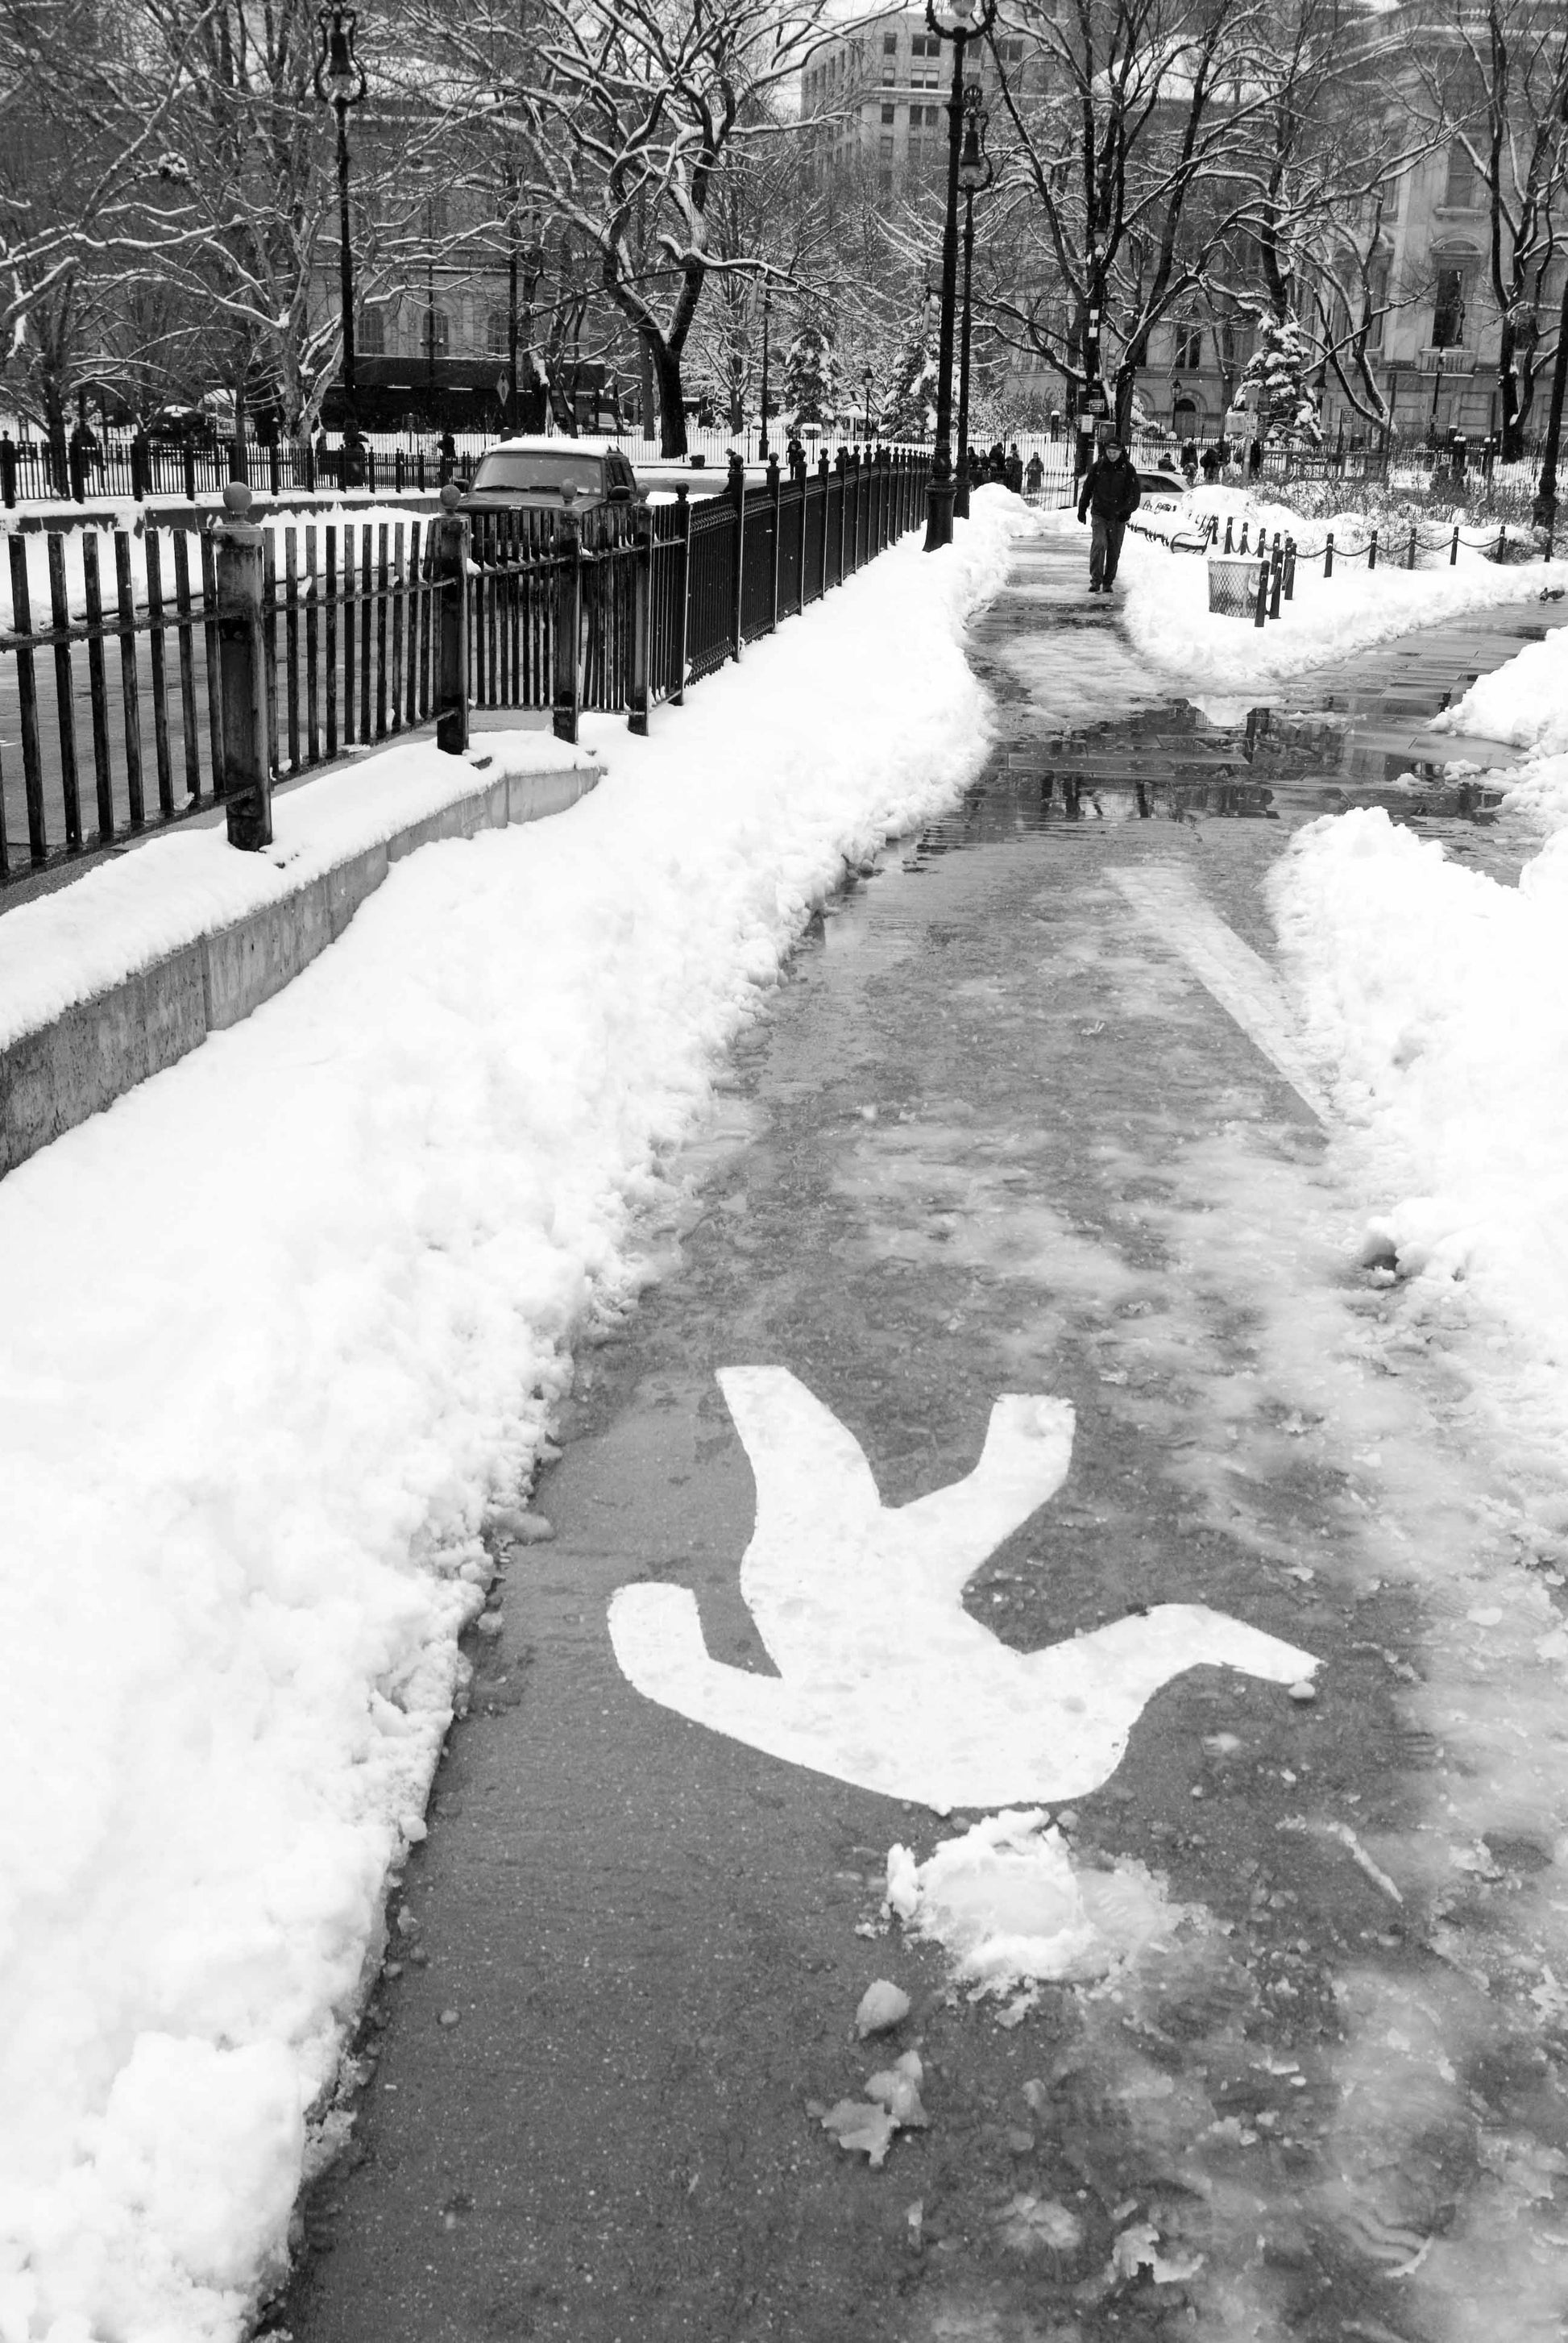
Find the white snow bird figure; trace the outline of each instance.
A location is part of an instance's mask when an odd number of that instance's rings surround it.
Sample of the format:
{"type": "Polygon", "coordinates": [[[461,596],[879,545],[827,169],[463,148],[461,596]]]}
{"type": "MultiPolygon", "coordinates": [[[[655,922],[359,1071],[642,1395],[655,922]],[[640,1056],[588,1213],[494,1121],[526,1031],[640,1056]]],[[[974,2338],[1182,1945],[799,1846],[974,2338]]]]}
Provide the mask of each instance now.
{"type": "Polygon", "coordinates": [[[622,1586],[611,1599],[608,1625],[618,1663],[640,1694],[691,1720],[779,1758],[936,1811],[1058,1802],[1095,1791],[1115,1772],[1143,1705],[1164,1684],[1195,1664],[1223,1664],[1285,1684],[1312,1674],[1313,1656],[1200,1604],[1163,1604],[1032,1654],[1013,1651],[962,1609],[963,1585],[996,1546],[1060,1488],[1069,1469],[1075,1417],[1068,1402],[1008,1393],[995,1401],[980,1463],[966,1478],[896,1510],[884,1507],[859,1441],[791,1373],[776,1366],[722,1370],[718,1377],[756,1477],[756,1521],[739,1584],[779,1675],[761,1675],[714,1661],[704,1644],[697,1602],[690,1590],[655,1583],[622,1586]]]}

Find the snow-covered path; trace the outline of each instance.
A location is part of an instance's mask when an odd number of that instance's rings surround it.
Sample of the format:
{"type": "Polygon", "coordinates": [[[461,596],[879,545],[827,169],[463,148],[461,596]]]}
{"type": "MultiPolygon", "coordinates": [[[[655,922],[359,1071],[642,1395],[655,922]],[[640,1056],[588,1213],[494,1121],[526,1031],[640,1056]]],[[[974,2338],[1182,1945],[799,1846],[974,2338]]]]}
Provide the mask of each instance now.
{"type": "MultiPolygon", "coordinates": [[[[928,563],[911,542],[660,719],[645,747],[605,726],[610,779],[568,817],[413,857],[291,990],[0,1185],[0,1502],[6,1694],[0,1876],[0,2336],[5,2343],[227,2343],[279,2268],[299,2175],[337,2133],[330,2103],[344,2028],[376,1964],[381,1893],[423,1835],[425,1791],[466,1665],[457,1652],[588,1332],[614,1328],[648,1276],[676,1150],[812,910],[893,831],[950,802],[982,763],[992,718],[956,639],[962,616],[1000,578],[1017,506],[988,490],[953,556],[928,563]]],[[[1168,1440],[1178,1511],[1233,1538],[1211,1592],[1247,1616],[1260,1556],[1285,1641],[1312,1589],[1281,1560],[1293,1535],[1247,1487],[1304,1441],[1342,1502],[1344,1585],[1395,1589],[1369,1634],[1373,1678],[1419,1630],[1408,1554],[1432,1584],[1432,1700],[1399,1726],[1452,1745],[1451,1838],[1412,1844],[1432,1960],[1452,1959],[1448,1856],[1498,1946],[1510,2016],[1494,2037],[1547,2096],[1464,2137],[1495,2178],[1523,2268],[1551,2205],[1554,2083],[1539,2063],[1558,1953],[1546,1691],[1513,1747],[1485,1644],[1521,1704],[1557,1664],[1541,1585],[1496,1566],[1522,1523],[1546,1564],[1550,1457],[1532,1451],[1509,1479],[1462,1453],[1452,1377],[1475,1412],[1505,1406],[1514,1336],[1472,1285],[1482,1357],[1450,1312],[1432,1332],[1375,1265],[1355,1282],[1343,1211],[1389,1202],[1352,1151],[1322,1204],[1295,1108],[1179,951],[1123,950],[1130,899],[1094,882],[1033,967],[956,970],[940,917],[889,969],[896,1035],[952,1021],[951,1093],[900,1127],[847,993],[838,1054],[804,1048],[792,1095],[838,1099],[851,1138],[884,1133],[885,1151],[844,1159],[859,1215],[844,1262],[943,1295],[939,1329],[896,1311],[883,1333],[834,1318],[818,1385],[852,1422],[874,1377],[894,1438],[872,1444],[877,1468],[956,1478],[974,1461],[969,1415],[1074,1342],[1114,1473],[1136,1441],[1168,1440]],[[960,1104],[965,1064],[1017,1041],[1006,1111],[1016,1119],[1023,1066],[1081,1077],[1111,1025],[1087,1011],[1105,986],[1154,1056],[1138,1141],[1083,1136],[1040,1195],[984,1152],[960,1104]],[[955,1387],[937,1335],[980,1312],[993,1354],[955,1387]],[[1145,1242],[1169,1281],[1171,1338],[1136,1329],[1145,1242]],[[1476,1851],[1483,1826],[1537,1865],[1524,1884],[1476,1851]],[[1173,1054],[1184,1066],[1186,1122],[1159,1106],[1173,1054]],[[1143,1433],[1132,1415],[1142,1344],[1157,1374],[1143,1433]],[[1101,1222],[1078,1226],[1078,1188],[1110,1181],[1101,1222]],[[1371,1517],[1392,1485],[1409,1554],[1371,1517]],[[1205,1409],[1228,1434],[1186,1453],[1205,1409]],[[1205,1053],[1225,1034],[1221,1090],[1205,1053]]],[[[1049,719],[1089,724],[1177,690],[1120,652],[1091,688],[1060,639],[1040,664],[1073,701],[1037,705],[1020,740],[1035,759],[1049,719]]],[[[724,1348],[763,1363],[773,1328],[737,1208],[724,1348]]],[[[1371,2084],[1387,2065],[1394,2158],[1424,2033],[1388,2054],[1378,1994],[1347,2033],[1371,2084]]],[[[1484,2278],[1477,2244],[1440,2205],[1425,2262],[1462,2307],[1484,2278]]],[[[1074,1581],[1085,1604],[1137,1594],[1138,1574],[1110,1543],[1074,1581]]],[[[1254,946],[1270,942],[1261,897],[1221,882],[1210,903],[1254,946]]],[[[1471,2003],[1452,2016],[1472,2089],[1486,2097],[1481,2018],[1471,2003]]],[[[970,799],[959,822],[1030,827],[1017,805],[970,799]]],[[[619,1797],[628,1746],[608,1736],[600,1790],[619,1797]]],[[[582,1645],[581,1550],[560,1599],[582,1645]]],[[[538,1842],[558,1883],[572,1850],[558,1831],[538,1842]]],[[[616,1941],[635,1963],[646,1917],[634,1912],[616,1941]]],[[[822,2026],[813,1988],[789,2006],[822,2026]]]]}
{"type": "MultiPolygon", "coordinates": [[[[1313,740],[1231,741],[1175,708],[1052,741],[1014,677],[1058,688],[1071,588],[1029,546],[976,650],[1003,683],[1001,753],[979,785],[828,912],[773,1010],[739,1045],[660,1290],[585,1364],[544,1493],[558,1542],[518,1557],[403,1906],[421,1960],[388,1984],[364,2164],[317,2208],[325,2243],[286,2313],[297,2343],[446,2343],[523,2323],[541,2343],[729,2343],[739,2334],[938,2343],[1193,2332],[1211,2343],[1396,2336],[1403,2343],[1549,2343],[1568,2310],[1562,2237],[1568,2133],[1556,1529],[1563,1476],[1495,1421],[1523,1364],[1508,1326],[1482,1303],[1438,1317],[1359,1250],[1376,1170],[1335,1116],[1273,957],[1261,883],[1324,792],[1313,740]],[[962,1932],[984,1865],[969,1823],[918,1806],[945,1659],[956,1687],[985,1646],[1040,1657],[1050,1756],[1088,1775],[1050,1799],[1060,1835],[1008,1820],[980,1944],[962,1932]],[[925,1661],[856,1614],[857,1445],[876,1482],[868,1563],[963,1484],[985,1443],[1000,1475],[1000,1393],[1050,1409],[1021,1521],[958,1512],[942,1566],[977,1560],[956,1634],[916,1584],[925,1661]],[[912,1694],[879,1729],[903,1794],[877,1797],[829,1733],[789,1764],[735,1691],[701,1723],[618,1631],[636,1614],[697,1614],[710,1676],[750,1686],[758,1715],[813,1664],[848,1733],[864,1684],[892,1658],[912,1694]],[[1236,1622],[1320,1663],[1294,1694],[1232,1644],[1170,1649],[1169,1605],[1236,1622]],[[858,2043],[854,2014],[876,1978],[910,1996],[895,2031],[858,2043]],[[1131,1740],[1114,1771],[1096,1750],[1111,1695],[1123,1699],[1131,1740]],[[915,2056],[923,2127],[890,2111],[915,2056]]],[[[1078,677],[1115,665],[1114,617],[1084,606],[1078,677]]],[[[1016,1763],[1011,1720],[986,1745],[1016,1763]]]]}
{"type": "Polygon", "coordinates": [[[527,1487],[581,1327],[626,1305],[646,1275],[635,1219],[813,905],[885,835],[951,795],[984,754],[986,707],[958,648],[957,622],[1000,573],[1010,519],[999,493],[944,562],[924,562],[913,540],[658,721],[645,745],[605,723],[611,773],[592,798],[554,821],[426,850],[398,866],[337,945],[265,1009],[38,1155],[0,1184],[0,1521],[5,1699],[0,1780],[0,2334],[6,2343],[231,2338],[282,2262],[291,2206],[370,1961],[385,1883],[422,1832],[426,1788],[462,1673],[457,1640],[493,1568],[486,1517],[527,1487]]]}

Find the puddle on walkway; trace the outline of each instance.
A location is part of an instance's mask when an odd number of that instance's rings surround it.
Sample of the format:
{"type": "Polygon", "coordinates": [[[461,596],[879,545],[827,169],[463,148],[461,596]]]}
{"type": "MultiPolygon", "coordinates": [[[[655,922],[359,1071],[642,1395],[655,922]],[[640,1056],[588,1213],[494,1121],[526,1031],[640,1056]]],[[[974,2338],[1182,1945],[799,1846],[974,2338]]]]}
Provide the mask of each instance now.
{"type": "Polygon", "coordinates": [[[1152,822],[1274,821],[1289,829],[1349,809],[1382,806],[1394,821],[1442,844],[1452,857],[1510,886],[1540,841],[1525,824],[1497,814],[1503,792],[1487,776],[1517,758],[1497,745],[1432,734],[1430,720],[1475,679],[1547,632],[1526,606],[1485,613],[1358,654],[1300,679],[1262,706],[1172,698],[1170,683],[1136,660],[1107,608],[1054,596],[1030,571],[1061,563],[1022,548],[1020,578],[983,613],[973,632],[970,656],[998,699],[1001,737],[990,764],[954,809],[920,834],[919,852],[939,852],[1028,830],[1152,822]]]}

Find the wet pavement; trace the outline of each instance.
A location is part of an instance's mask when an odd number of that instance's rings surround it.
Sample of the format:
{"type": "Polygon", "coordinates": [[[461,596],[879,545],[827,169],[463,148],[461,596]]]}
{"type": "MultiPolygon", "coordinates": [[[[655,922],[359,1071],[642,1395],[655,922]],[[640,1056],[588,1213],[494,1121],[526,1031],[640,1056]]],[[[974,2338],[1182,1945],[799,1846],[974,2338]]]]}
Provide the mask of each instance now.
{"type": "Polygon", "coordinates": [[[848,883],[811,930],[648,1232],[663,1275],[636,1312],[588,1349],[537,1499],[557,1535],[508,1559],[498,1634],[475,1636],[471,1715],[454,1734],[366,2026],[355,2143],[311,2197],[300,2275],[276,2318],[298,2343],[1092,2343],[1112,2337],[1442,2343],[1559,2337],[1568,2299],[1568,1998],[1562,1949],[1563,1726],[1533,1657],[1567,1559],[1561,1482],[1498,1433],[1483,1376],[1506,1367],[1496,1330],[1427,1320],[1357,1244],[1366,1210],[1271,991],[1261,880],[1292,828],[1341,803],[1377,801],[1506,880],[1526,843],[1440,770],[1423,720],[1533,624],[1528,608],[1310,677],[1265,715],[1170,705],[1133,674],[1113,611],[1032,543],[973,638],[1001,708],[998,752],[959,808],[848,883]],[[719,1371],[783,1367],[859,1439],[886,1505],[906,1506],[971,1472],[1000,1393],[1070,1400],[1077,1423],[1066,1483],[980,1561],[962,1604],[1003,1647],[1027,1654],[1170,1603],[1209,1605],[1318,1659],[1316,1699],[1228,1666],[1193,1665],[1138,1701],[1127,1756],[1097,1788],[1051,1804],[1077,1864],[1110,1887],[1151,1873],[1186,1916],[1176,1935],[1093,1983],[1048,1986],[1020,2006],[971,1999],[881,1908],[889,1848],[924,1855],[975,1817],[867,1790],[699,1724],[631,1688],[606,1628],[617,1590],[692,1590],[711,1659],[766,1681],[770,1664],[738,1579],[758,1493],[719,1371]],[[900,2132],[879,2170],[834,2144],[818,2115],[905,2049],[921,2056],[929,2129],[900,2132]],[[855,2039],[856,2004],[879,1976],[910,1994],[910,2015],[881,2044],[855,2039]]]}

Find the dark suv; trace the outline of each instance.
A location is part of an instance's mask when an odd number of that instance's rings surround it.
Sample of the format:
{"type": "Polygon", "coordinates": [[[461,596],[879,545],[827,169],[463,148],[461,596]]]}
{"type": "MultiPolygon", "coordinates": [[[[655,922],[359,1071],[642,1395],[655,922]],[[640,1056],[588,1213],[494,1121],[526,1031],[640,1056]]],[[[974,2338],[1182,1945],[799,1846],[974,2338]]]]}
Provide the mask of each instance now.
{"type": "Polygon", "coordinates": [[[580,514],[647,502],[628,460],[617,449],[589,449],[559,438],[514,438],[498,443],[481,457],[458,508],[473,515],[508,511],[560,512],[568,506],[580,514]]]}

